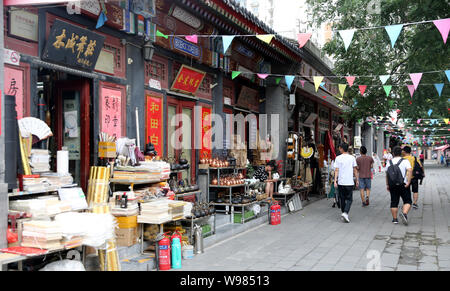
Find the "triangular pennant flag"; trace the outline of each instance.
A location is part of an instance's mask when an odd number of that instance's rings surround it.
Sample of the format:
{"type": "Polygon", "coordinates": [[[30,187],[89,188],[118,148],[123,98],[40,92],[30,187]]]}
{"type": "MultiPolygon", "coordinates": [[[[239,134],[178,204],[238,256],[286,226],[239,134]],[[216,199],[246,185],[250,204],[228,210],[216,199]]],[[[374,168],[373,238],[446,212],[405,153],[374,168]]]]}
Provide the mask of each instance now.
{"type": "Polygon", "coordinates": [[[338,84],[339,90],[340,93],[343,98],[345,90],[345,89],[347,85],[345,84],[338,84]]]}
{"type": "Polygon", "coordinates": [[[166,39],[168,39],[168,36],[164,34],[158,30],[157,29],[156,36],[162,37],[166,39]]]}
{"type": "Polygon", "coordinates": [[[446,43],[450,28],[450,18],[446,18],[448,19],[442,19],[433,21],[434,24],[440,32],[443,39],[444,43],[446,43]]]}
{"type": "Polygon", "coordinates": [[[380,75],[379,78],[384,86],[384,84],[385,84],[388,79],[389,79],[390,75],[380,75]]]}
{"type": "Polygon", "coordinates": [[[286,77],[285,75],[285,80],[287,85],[290,91],[290,89],[292,84],[295,78],[295,76],[287,75],[286,77]]]}
{"type": "Polygon", "coordinates": [[[320,86],[324,88],[326,87],[324,87],[326,83],[325,82],[321,82],[320,86]]]}
{"type": "Polygon", "coordinates": [[[417,90],[417,88],[422,76],[422,73],[413,73],[409,74],[414,85],[415,90],[417,90]]]}
{"type": "Polygon", "coordinates": [[[324,77],[322,76],[313,76],[313,79],[315,87],[316,92],[317,92],[320,85],[324,77]]]}
{"type": "Polygon", "coordinates": [[[434,84],[435,87],[439,95],[440,97],[444,86],[444,83],[437,83],[439,84],[434,84]]]}
{"type": "Polygon", "coordinates": [[[389,103],[390,107],[393,107],[394,103],[394,100],[389,100],[389,103]]]}
{"type": "Polygon", "coordinates": [[[346,77],[345,77],[350,87],[352,87],[355,79],[357,77],[353,76],[348,76],[346,77]]]}
{"type": "Polygon", "coordinates": [[[107,20],[107,18],[104,12],[102,11],[99,16],[98,19],[96,26],[96,30],[97,29],[103,26],[104,24],[107,20]]]}
{"type": "Polygon", "coordinates": [[[386,96],[389,96],[390,90],[391,92],[392,86],[390,85],[387,85],[383,86],[383,87],[386,93],[386,96]]]}
{"type": "MultiPolygon", "coordinates": [[[[444,120],[445,124],[448,124],[449,123],[449,119],[447,118],[442,119],[444,120]]],[[[449,130],[450,130],[450,129],[449,128],[449,130]]]]}
{"type": "Polygon", "coordinates": [[[261,79],[265,79],[270,75],[268,74],[259,74],[258,72],[257,76],[261,79]]]}
{"type": "Polygon", "coordinates": [[[224,35],[222,36],[223,48],[223,53],[225,53],[228,49],[232,42],[235,36],[233,35],[224,35]]]}
{"type": "Polygon", "coordinates": [[[418,119],[417,122],[417,124],[420,124],[421,120],[422,119],[418,119]]]}
{"type": "Polygon", "coordinates": [[[276,84],[278,85],[280,82],[282,78],[281,77],[277,77],[279,78],[276,78],[276,84]]]}
{"type": "Polygon", "coordinates": [[[185,36],[186,40],[191,41],[189,42],[196,43],[197,45],[198,41],[198,36],[196,35],[189,35],[185,36]]]}
{"type": "Polygon", "coordinates": [[[271,34],[267,34],[265,35],[256,35],[257,38],[268,44],[270,44],[270,43],[272,39],[275,35],[271,34]]]}
{"type": "Polygon", "coordinates": [[[353,38],[354,33],[355,31],[355,29],[350,29],[348,30],[340,30],[338,31],[341,37],[344,42],[345,48],[347,50],[353,38]]]}
{"type": "Polygon", "coordinates": [[[428,112],[428,114],[430,117],[433,111],[431,108],[428,112]]]}
{"type": "Polygon", "coordinates": [[[302,48],[308,41],[312,35],[311,33],[301,33],[297,35],[298,39],[299,47],[302,48]]]}
{"type": "Polygon", "coordinates": [[[360,85],[358,86],[360,91],[361,95],[364,95],[364,93],[367,87],[367,85],[360,85]]]}
{"type": "Polygon", "coordinates": [[[385,29],[389,36],[391,41],[391,44],[392,48],[393,48],[398,37],[402,29],[403,25],[404,24],[397,24],[399,25],[395,25],[385,26],[385,29]]]}
{"type": "Polygon", "coordinates": [[[232,79],[234,79],[242,73],[239,71],[232,71],[232,79]]]}
{"type": "Polygon", "coordinates": [[[302,86],[302,88],[304,88],[305,80],[300,80],[300,82],[302,86]]]}
{"type": "Polygon", "coordinates": [[[450,82],[450,70],[446,70],[445,73],[449,82],[450,82]]]}
{"type": "Polygon", "coordinates": [[[410,93],[411,99],[413,95],[415,90],[414,87],[414,85],[408,84],[407,87],[410,93]]]}

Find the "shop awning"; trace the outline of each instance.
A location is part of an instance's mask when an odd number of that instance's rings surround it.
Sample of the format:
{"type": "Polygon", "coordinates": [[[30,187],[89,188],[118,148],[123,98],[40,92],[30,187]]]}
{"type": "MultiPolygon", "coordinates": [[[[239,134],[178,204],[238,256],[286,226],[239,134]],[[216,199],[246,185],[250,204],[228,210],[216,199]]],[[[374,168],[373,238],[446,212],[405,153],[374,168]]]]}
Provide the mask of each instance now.
{"type": "Polygon", "coordinates": [[[443,145],[445,146],[441,146],[437,148],[434,149],[436,150],[443,150],[441,151],[445,150],[450,147],[450,145],[443,145]]]}

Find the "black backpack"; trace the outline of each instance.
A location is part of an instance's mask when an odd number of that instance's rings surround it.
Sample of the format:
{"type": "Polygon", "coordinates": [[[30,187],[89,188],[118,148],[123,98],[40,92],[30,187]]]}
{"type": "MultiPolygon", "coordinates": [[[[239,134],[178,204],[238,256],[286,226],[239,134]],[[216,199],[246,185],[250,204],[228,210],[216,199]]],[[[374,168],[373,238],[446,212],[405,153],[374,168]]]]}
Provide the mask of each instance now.
{"type": "Polygon", "coordinates": [[[416,157],[415,158],[414,156],[415,160],[413,171],[413,176],[414,178],[419,180],[423,179],[424,175],[423,169],[422,168],[419,164],[416,157]]]}
{"type": "Polygon", "coordinates": [[[388,183],[390,187],[396,186],[400,186],[404,184],[404,178],[400,169],[399,166],[402,162],[405,159],[401,158],[395,165],[392,162],[392,160],[389,161],[390,165],[387,170],[387,173],[388,183]]]}

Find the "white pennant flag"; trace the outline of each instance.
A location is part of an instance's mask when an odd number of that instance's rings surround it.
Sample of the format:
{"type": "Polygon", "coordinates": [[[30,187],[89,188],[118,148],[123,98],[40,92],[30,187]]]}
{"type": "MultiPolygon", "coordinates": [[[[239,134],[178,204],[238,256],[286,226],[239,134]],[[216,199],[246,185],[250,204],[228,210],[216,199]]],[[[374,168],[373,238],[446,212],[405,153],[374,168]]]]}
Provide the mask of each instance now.
{"type": "Polygon", "coordinates": [[[346,51],[347,51],[348,48],[353,38],[354,32],[357,30],[353,29],[348,29],[350,30],[340,30],[338,31],[342,39],[343,39],[346,51]]]}

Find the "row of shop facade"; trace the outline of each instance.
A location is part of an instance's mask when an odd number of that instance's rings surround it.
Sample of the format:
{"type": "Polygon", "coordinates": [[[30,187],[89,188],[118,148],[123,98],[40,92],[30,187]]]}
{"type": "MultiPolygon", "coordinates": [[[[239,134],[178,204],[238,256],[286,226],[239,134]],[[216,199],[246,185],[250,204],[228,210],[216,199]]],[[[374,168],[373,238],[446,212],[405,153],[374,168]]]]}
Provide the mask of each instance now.
{"type": "MultiPolygon", "coordinates": [[[[168,140],[177,127],[182,130],[184,155],[191,165],[190,174],[194,179],[198,174],[198,163],[203,150],[190,150],[194,145],[194,137],[200,134],[194,123],[197,114],[214,113],[224,116],[228,114],[278,114],[280,123],[278,129],[281,149],[290,131],[300,132],[309,137],[314,137],[315,144],[325,144],[327,132],[332,132],[336,145],[343,140],[353,144],[353,125],[342,118],[344,107],[338,105],[335,89],[327,85],[316,92],[311,78],[302,78],[306,81],[302,87],[297,77],[290,91],[283,82],[278,82],[272,77],[262,81],[253,74],[243,74],[249,72],[284,75],[333,76],[331,69],[307,47],[300,49],[287,40],[277,37],[268,45],[254,38],[236,38],[226,54],[222,54],[221,37],[200,38],[198,44],[174,35],[207,34],[215,35],[242,34],[267,34],[275,33],[245,11],[220,0],[202,1],[183,0],[167,1],[157,0],[155,6],[154,17],[144,20],[144,28],[149,34],[150,42],[145,40],[138,27],[135,32],[124,29],[128,21],[125,15],[138,18],[119,3],[108,1],[109,19],[102,28],[96,29],[96,19],[91,12],[84,10],[79,14],[69,14],[66,7],[4,7],[4,48],[20,54],[20,63],[4,65],[4,95],[15,95],[18,118],[31,116],[46,120],[51,126],[54,135],[45,146],[54,154],[64,146],[70,150],[70,169],[76,181],[85,189],[88,181],[89,167],[95,165],[98,157],[98,133],[105,132],[135,139],[139,133],[141,149],[150,141],[162,157],[172,157],[180,154],[168,140]],[[98,58],[90,70],[86,68],[90,55],[81,58],[76,46],[68,46],[71,33],[78,32],[79,36],[101,35],[104,44],[99,49],[98,58]],[[176,82],[196,83],[198,74],[204,78],[195,94],[189,94],[189,89],[180,90],[176,82]],[[170,121],[177,113],[190,117],[190,124],[177,118],[175,127],[170,121]],[[57,40],[64,41],[63,52],[51,53],[50,46],[54,49],[57,40]],[[244,72],[238,78],[231,79],[231,70],[244,72]],[[27,31],[21,34],[19,27],[29,28],[36,27],[36,31],[27,31]],[[156,29],[167,35],[168,39],[155,36],[156,29]],[[67,125],[70,117],[76,122],[75,127],[67,125]],[[139,117],[138,129],[136,121],[136,110],[139,117]],[[63,28],[67,34],[62,38],[63,28]],[[61,29],[55,32],[56,25],[61,29]]],[[[0,246],[4,245],[8,201],[5,188],[0,196],[1,210],[0,246]]],[[[286,151],[281,150],[275,160],[286,160],[286,151]]],[[[213,149],[213,156],[222,153],[213,149]]]]}

